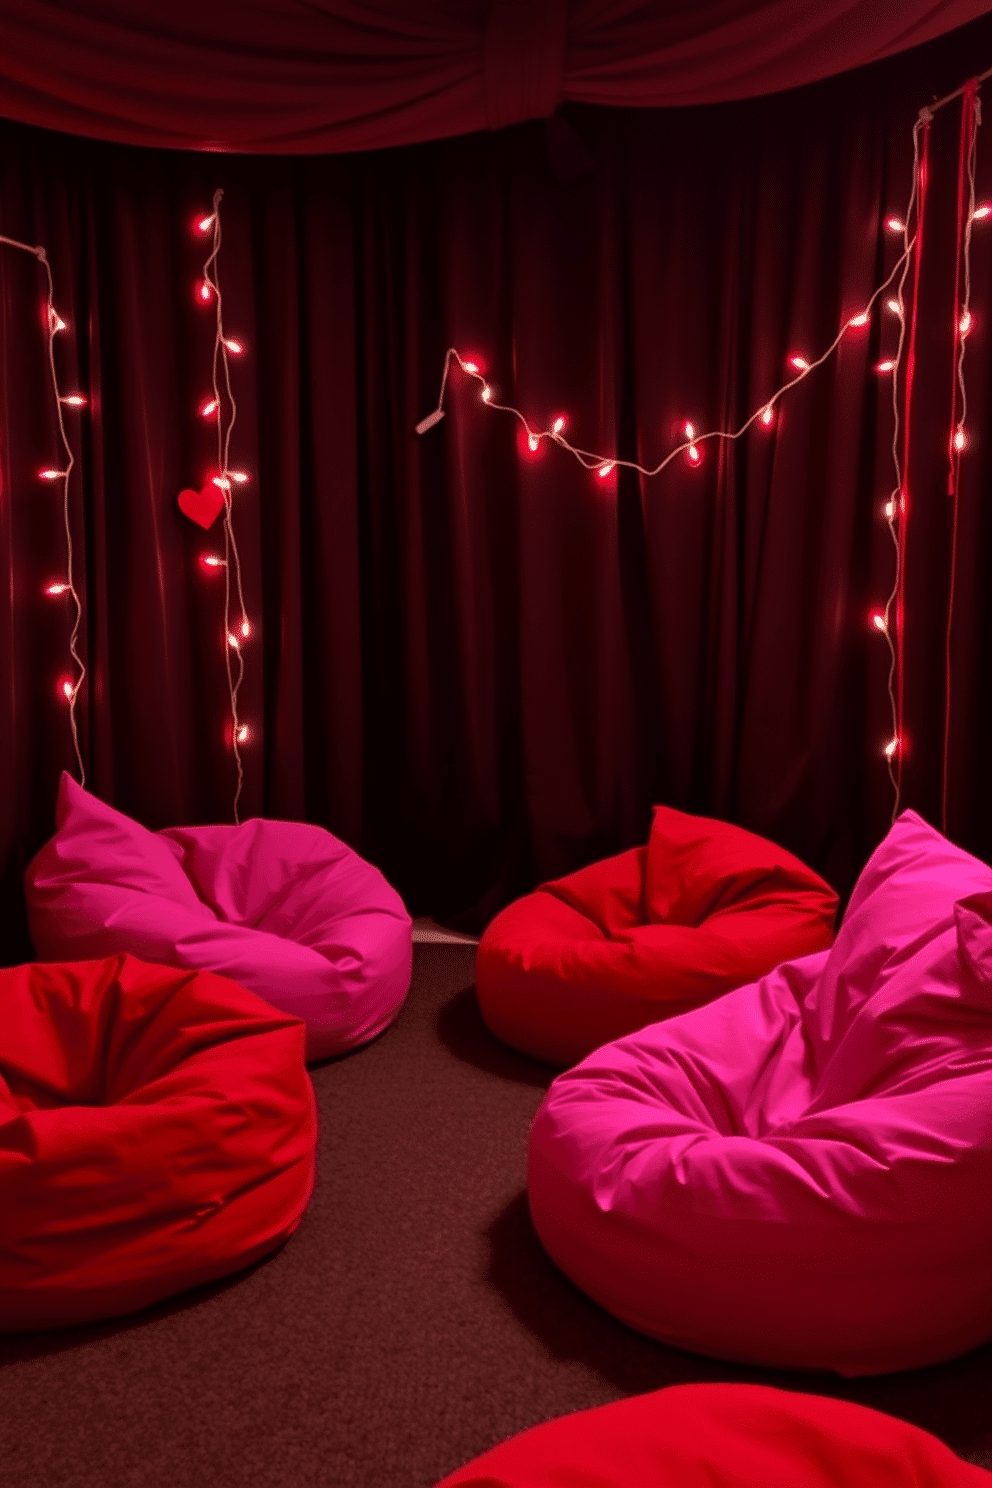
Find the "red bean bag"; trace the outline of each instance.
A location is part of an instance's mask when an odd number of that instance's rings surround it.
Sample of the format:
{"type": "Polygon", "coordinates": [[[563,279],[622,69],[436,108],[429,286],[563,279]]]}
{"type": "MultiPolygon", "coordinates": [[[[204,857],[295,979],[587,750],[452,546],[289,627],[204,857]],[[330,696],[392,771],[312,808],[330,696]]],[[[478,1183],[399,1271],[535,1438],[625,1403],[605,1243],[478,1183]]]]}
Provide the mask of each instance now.
{"type": "Polygon", "coordinates": [[[754,1385],[700,1384],[672,1387],[555,1419],[509,1439],[443,1479],[437,1488],[665,1488],[992,1488],[992,1474],[957,1457],[946,1445],[916,1426],[849,1402],[754,1385]]]}
{"type": "Polygon", "coordinates": [[[32,964],[0,970],[0,1330],[46,1329],[120,1315],[246,1267],[283,1243],[299,1223],[314,1184],[316,1105],[304,1062],[304,1026],[216,973],[170,970],[125,956],[64,964],[32,964]]]}
{"type": "Polygon", "coordinates": [[[657,1021],[701,1005],[770,971],[776,964],[830,946],[838,899],[828,884],[785,849],[735,825],[656,806],[649,845],[616,855],[541,887],[502,910],[488,926],[478,945],[475,973],[478,1001],[484,1019],[495,1036],[525,1053],[556,1066],[571,1066],[596,1048],[657,1021]]]}

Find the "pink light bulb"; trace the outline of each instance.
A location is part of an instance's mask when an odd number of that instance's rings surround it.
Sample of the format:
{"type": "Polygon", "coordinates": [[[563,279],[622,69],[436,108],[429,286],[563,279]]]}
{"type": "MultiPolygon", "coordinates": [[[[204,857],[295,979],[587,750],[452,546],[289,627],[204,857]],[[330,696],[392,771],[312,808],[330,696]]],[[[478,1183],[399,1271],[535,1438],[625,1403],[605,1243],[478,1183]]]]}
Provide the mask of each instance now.
{"type": "Polygon", "coordinates": [[[252,633],[252,628],[250,622],[246,619],[242,621],[241,630],[242,637],[246,639],[249,638],[252,633]]]}
{"type": "Polygon", "coordinates": [[[237,471],[230,471],[230,477],[236,484],[243,484],[247,482],[249,478],[245,472],[237,471]]]}
{"type": "Polygon", "coordinates": [[[200,557],[201,568],[209,572],[225,567],[225,561],[221,558],[212,554],[207,554],[200,557]]]}
{"type": "Polygon", "coordinates": [[[247,725],[240,725],[237,731],[237,739],[239,743],[244,743],[250,740],[251,735],[250,730],[247,725]]]}
{"type": "Polygon", "coordinates": [[[884,752],[887,758],[892,759],[894,755],[898,752],[900,743],[898,736],[895,736],[885,745],[884,752]]]}
{"type": "Polygon", "coordinates": [[[197,299],[202,303],[208,303],[212,296],[213,291],[209,283],[204,279],[199,282],[197,287],[196,294],[197,299]]]}
{"type": "Polygon", "coordinates": [[[883,360],[876,364],[875,371],[881,374],[884,374],[892,371],[896,365],[893,360],[883,360]]]}
{"type": "Polygon", "coordinates": [[[693,466],[697,466],[701,460],[701,453],[695,444],[691,444],[687,451],[687,457],[689,461],[693,466]]]}
{"type": "Polygon", "coordinates": [[[970,311],[965,310],[960,318],[958,328],[961,336],[966,336],[969,332],[972,326],[972,317],[970,311]]]}
{"type": "Polygon", "coordinates": [[[760,416],[761,423],[767,428],[773,424],[774,420],[774,411],[770,405],[765,407],[760,416]]]}
{"type": "Polygon", "coordinates": [[[74,688],[73,684],[70,680],[66,679],[61,682],[61,690],[65,698],[71,701],[74,695],[74,688]]]}
{"type": "Polygon", "coordinates": [[[475,361],[467,360],[462,362],[463,369],[472,374],[478,374],[480,370],[479,366],[475,361]]]}
{"type": "Polygon", "coordinates": [[[553,435],[560,435],[565,427],[566,421],[563,416],[557,416],[553,422],[551,431],[553,435]]]}
{"type": "Polygon", "coordinates": [[[850,319],[848,323],[849,327],[862,327],[868,323],[869,319],[868,312],[863,312],[858,315],[850,319]]]}
{"type": "Polygon", "coordinates": [[[203,402],[200,407],[199,412],[200,416],[204,418],[208,418],[215,414],[219,407],[219,403],[217,399],[212,398],[203,402]]]}
{"type": "Polygon", "coordinates": [[[61,397],[60,401],[68,406],[75,407],[81,407],[86,405],[87,401],[84,395],[76,394],[71,394],[61,397]]]}
{"type": "Polygon", "coordinates": [[[695,432],[694,425],[690,422],[685,422],[683,429],[684,437],[691,442],[695,436],[695,432]]]}
{"type": "Polygon", "coordinates": [[[491,400],[492,394],[490,387],[487,385],[483,387],[481,394],[482,400],[487,403],[491,400]]]}
{"type": "Polygon", "coordinates": [[[886,300],[886,307],[893,313],[900,315],[902,314],[902,309],[899,300],[895,298],[890,298],[886,300]]]}
{"type": "Polygon", "coordinates": [[[886,219],[885,226],[888,231],[894,233],[900,233],[905,231],[905,226],[902,220],[892,214],[886,219]]]}
{"type": "Polygon", "coordinates": [[[884,612],[877,610],[872,612],[871,617],[871,622],[875,629],[882,633],[887,633],[888,629],[887,623],[884,612]]]}
{"type": "Polygon", "coordinates": [[[611,462],[607,461],[598,467],[597,474],[600,479],[605,479],[615,469],[615,462],[611,462]]]}
{"type": "Polygon", "coordinates": [[[69,584],[61,582],[53,582],[45,586],[44,593],[49,596],[54,597],[60,596],[70,591],[69,584]]]}
{"type": "Polygon", "coordinates": [[[992,205],[988,204],[982,204],[975,209],[972,215],[972,220],[983,220],[992,214],[992,205]]]}
{"type": "Polygon", "coordinates": [[[213,483],[221,489],[227,491],[230,489],[230,481],[222,476],[213,476],[211,479],[213,483]]]}
{"type": "Polygon", "coordinates": [[[64,472],[57,469],[47,468],[39,471],[39,478],[49,481],[54,481],[63,477],[64,472]]]}
{"type": "Polygon", "coordinates": [[[223,344],[229,352],[235,355],[243,354],[244,348],[243,344],[236,339],[232,338],[226,338],[223,344]]]}
{"type": "Polygon", "coordinates": [[[953,438],[953,446],[955,451],[959,452],[965,448],[967,440],[963,427],[959,426],[955,432],[953,438]]]}
{"type": "Polygon", "coordinates": [[[53,334],[67,329],[67,325],[53,308],[51,308],[49,318],[50,329],[53,334]]]}
{"type": "Polygon", "coordinates": [[[239,642],[237,638],[234,634],[229,632],[227,638],[229,647],[236,650],[239,648],[239,642]]]}
{"type": "Polygon", "coordinates": [[[533,433],[529,433],[527,442],[529,450],[532,452],[536,452],[539,448],[540,442],[538,436],[533,433]]]}
{"type": "Polygon", "coordinates": [[[807,370],[809,366],[808,361],[800,355],[794,355],[789,358],[789,364],[795,369],[799,371],[807,370]]]}
{"type": "Polygon", "coordinates": [[[205,234],[209,232],[213,226],[214,222],[213,214],[199,220],[197,224],[197,229],[201,234],[205,234]]]}

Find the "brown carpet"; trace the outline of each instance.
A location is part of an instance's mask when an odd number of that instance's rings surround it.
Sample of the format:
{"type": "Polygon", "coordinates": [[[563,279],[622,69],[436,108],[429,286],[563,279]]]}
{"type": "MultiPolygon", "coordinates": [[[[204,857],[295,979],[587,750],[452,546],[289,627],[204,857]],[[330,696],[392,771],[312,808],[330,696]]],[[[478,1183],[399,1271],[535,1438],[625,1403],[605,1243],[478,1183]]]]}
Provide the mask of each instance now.
{"type": "Polygon", "coordinates": [[[321,1121],[318,1185],[302,1226],[281,1252],[250,1272],[124,1320],[51,1334],[0,1338],[0,1483],[26,1488],[193,1488],[427,1488],[453,1468],[503,1438],[543,1419],[671,1383],[701,1380],[753,1380],[844,1396],[920,1424],[966,1457],[992,1469],[992,1345],[938,1368],[858,1382],[745,1369],[671,1350],[631,1332],[586,1300],[547,1260],[530,1227],[524,1190],[526,1133],[552,1072],[498,1045],[481,1023],[472,989],[473,947],[418,944],[412,990],[397,1024],[369,1048],[313,1070],[321,1121]]]}

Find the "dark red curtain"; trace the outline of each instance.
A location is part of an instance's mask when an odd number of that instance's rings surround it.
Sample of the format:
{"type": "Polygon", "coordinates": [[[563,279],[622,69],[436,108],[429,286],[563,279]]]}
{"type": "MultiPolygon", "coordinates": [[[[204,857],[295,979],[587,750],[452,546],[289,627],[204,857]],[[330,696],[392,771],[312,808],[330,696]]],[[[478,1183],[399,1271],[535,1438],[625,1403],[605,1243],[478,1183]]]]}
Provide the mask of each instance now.
{"type": "MultiPolygon", "coordinates": [[[[643,112],[567,105],[551,122],[377,153],[293,160],[177,154],[72,139],[11,123],[0,126],[0,232],[47,247],[65,331],[55,339],[62,389],[83,388],[91,406],[67,416],[75,456],[69,501],[88,677],[78,703],[88,788],[149,826],[231,819],[234,790],[219,583],[197,564],[218,542],[179,513],[175,497],[210,469],[211,435],[196,411],[208,388],[213,318],[193,298],[206,247],[190,226],[222,186],[224,327],[246,345],[232,369],[238,410],[230,461],[252,477],[237,493],[234,518],[252,621],[240,711],[252,728],[240,812],[325,824],[382,866],[414,909],[480,923],[516,891],[645,838],[652,801],[736,820],[789,846],[844,890],[889,824],[887,652],[867,618],[891,587],[893,550],[881,510],[892,486],[890,381],[874,365],[894,350],[895,320],[883,310],[782,403],[775,425],[645,481],[625,471],[603,482],[553,446],[531,459],[508,416],[486,409],[471,378],[453,371],[443,421],[421,438],[413,427],[436,403],[446,347],[477,355],[497,392],[542,427],[561,411],[576,444],[652,464],[672,448],[686,419],[705,429],[736,425],[782,383],[790,354],[817,355],[886,273],[899,250],[884,220],[907,206],[916,110],[992,61],[992,20],[984,19],[919,51],[790,94],[719,106],[643,112]]],[[[35,258],[0,248],[0,677],[0,836],[6,957],[27,956],[19,875],[52,826],[58,772],[76,767],[59,677],[66,671],[71,605],[42,592],[66,565],[59,492],[36,477],[59,454],[42,322],[43,273],[35,258]]],[[[947,496],[960,110],[955,102],[933,118],[920,307],[907,550],[904,802],[939,824],[952,503],[947,496]]],[[[970,443],[962,458],[953,652],[949,833],[969,849],[992,858],[989,695],[990,401],[992,226],[976,224],[972,259],[974,329],[966,349],[970,443]]],[[[978,193],[992,194],[992,167],[979,130],[978,193]]]]}
{"type": "Polygon", "coordinates": [[[692,105],[750,97],[809,83],[921,44],[988,12],[987,0],[706,0],[697,3],[645,3],[641,0],[380,0],[376,5],[343,0],[140,0],[4,0],[0,20],[0,116],[103,140],[166,147],[295,154],[378,148],[434,139],[549,116],[561,101],[632,107],[692,105]]]}

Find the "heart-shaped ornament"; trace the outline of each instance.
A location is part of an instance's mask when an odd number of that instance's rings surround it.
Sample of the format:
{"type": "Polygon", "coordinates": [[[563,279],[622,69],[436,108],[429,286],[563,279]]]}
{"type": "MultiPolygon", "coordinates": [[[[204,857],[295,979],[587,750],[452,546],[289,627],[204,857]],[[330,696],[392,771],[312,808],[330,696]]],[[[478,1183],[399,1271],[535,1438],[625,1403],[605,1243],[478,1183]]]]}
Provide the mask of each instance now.
{"type": "Polygon", "coordinates": [[[199,491],[189,488],[182,490],[178,497],[179,508],[184,514],[203,528],[208,530],[224,507],[224,492],[211,481],[199,491]]]}

